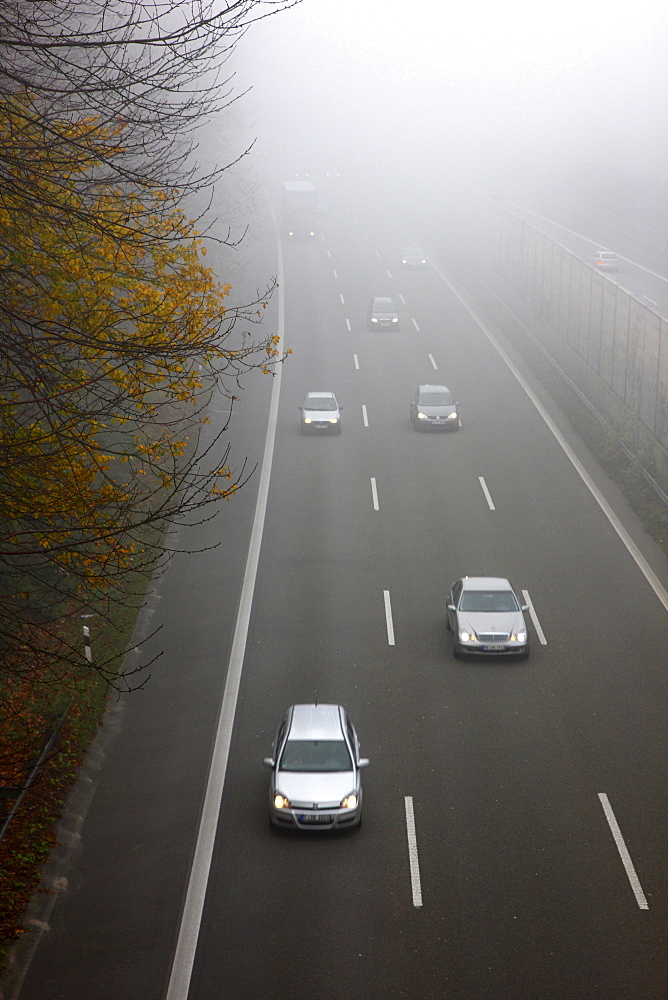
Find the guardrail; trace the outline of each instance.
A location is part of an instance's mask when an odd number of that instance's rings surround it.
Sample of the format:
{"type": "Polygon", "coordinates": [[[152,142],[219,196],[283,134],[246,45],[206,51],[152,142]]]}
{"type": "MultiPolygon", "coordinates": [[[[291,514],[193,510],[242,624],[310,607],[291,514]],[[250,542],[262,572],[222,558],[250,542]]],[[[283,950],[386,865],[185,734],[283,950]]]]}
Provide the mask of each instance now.
{"type": "Polygon", "coordinates": [[[26,794],[34,783],[42,767],[51,753],[57,741],[72,704],[71,700],[43,746],[38,758],[33,765],[26,780],[18,785],[0,786],[0,842],[3,839],[26,794]],[[13,806],[9,812],[7,810],[8,804],[11,800],[15,800],[13,806]]]}

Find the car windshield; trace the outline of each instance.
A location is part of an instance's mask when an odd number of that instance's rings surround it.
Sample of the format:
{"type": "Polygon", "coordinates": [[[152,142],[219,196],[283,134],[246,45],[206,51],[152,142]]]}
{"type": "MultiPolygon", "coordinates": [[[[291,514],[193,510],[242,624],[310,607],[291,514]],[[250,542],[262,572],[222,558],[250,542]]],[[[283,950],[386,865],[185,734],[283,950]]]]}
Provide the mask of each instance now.
{"type": "Polygon", "coordinates": [[[426,406],[436,406],[453,405],[452,397],[449,392],[441,391],[420,392],[419,399],[419,404],[426,406]]]}
{"type": "Polygon", "coordinates": [[[308,397],[304,403],[304,409],[328,411],[333,411],[337,409],[337,404],[335,399],[331,397],[326,397],[308,397]]]}
{"type": "Polygon", "coordinates": [[[466,612],[512,612],[518,610],[518,603],[513,592],[505,590],[501,591],[488,591],[464,590],[461,599],[459,609],[466,612]]]}
{"type": "Polygon", "coordinates": [[[279,766],[279,770],[293,772],[335,772],[352,770],[352,763],[347,744],[342,740],[288,740],[285,745],[279,766]]]}
{"type": "Polygon", "coordinates": [[[385,312],[394,312],[395,308],[394,303],[389,299],[378,299],[374,304],[374,309],[378,311],[385,312]]]}

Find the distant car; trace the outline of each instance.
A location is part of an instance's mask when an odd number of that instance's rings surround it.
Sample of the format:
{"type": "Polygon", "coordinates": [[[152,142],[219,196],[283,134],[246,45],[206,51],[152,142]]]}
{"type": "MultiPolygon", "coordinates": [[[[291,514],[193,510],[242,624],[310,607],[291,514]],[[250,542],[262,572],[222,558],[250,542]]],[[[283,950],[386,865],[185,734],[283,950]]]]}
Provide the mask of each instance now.
{"type": "Polygon", "coordinates": [[[389,297],[376,297],[372,299],[367,312],[367,325],[370,330],[379,329],[399,329],[399,317],[397,308],[393,300],[389,297]]]}
{"type": "Polygon", "coordinates": [[[420,249],[413,247],[408,247],[403,249],[402,260],[402,266],[406,268],[414,268],[418,269],[423,268],[427,265],[427,259],[420,249]]]}
{"type": "Polygon", "coordinates": [[[447,629],[453,633],[453,653],[457,658],[463,654],[518,655],[526,657],[529,653],[529,638],[524,612],[528,611],[528,606],[521,606],[508,580],[504,578],[486,577],[464,577],[454,582],[447,600],[447,629]]]}
{"type": "Polygon", "coordinates": [[[591,263],[598,269],[604,271],[617,272],[620,267],[620,260],[616,253],[605,251],[598,251],[591,259],[591,263]]]}
{"type": "Polygon", "coordinates": [[[415,429],[440,429],[450,431],[455,431],[459,429],[460,423],[457,408],[459,403],[454,401],[448,388],[442,385],[432,385],[428,384],[419,386],[415,391],[410,403],[410,418],[415,429]]]}
{"type": "Polygon", "coordinates": [[[361,823],[362,793],[360,770],[369,764],[368,759],[360,757],[360,747],[356,732],[343,707],[335,704],[297,704],[289,708],[278,729],[274,742],[272,756],[264,759],[264,764],[272,770],[269,793],[271,823],[278,827],[325,830],[355,827],[361,823]]]}
{"type": "Polygon", "coordinates": [[[318,432],[325,432],[340,434],[341,430],[341,413],[342,409],[339,405],[333,392],[323,392],[307,392],[302,405],[298,407],[300,414],[300,423],[301,433],[318,432]]]}

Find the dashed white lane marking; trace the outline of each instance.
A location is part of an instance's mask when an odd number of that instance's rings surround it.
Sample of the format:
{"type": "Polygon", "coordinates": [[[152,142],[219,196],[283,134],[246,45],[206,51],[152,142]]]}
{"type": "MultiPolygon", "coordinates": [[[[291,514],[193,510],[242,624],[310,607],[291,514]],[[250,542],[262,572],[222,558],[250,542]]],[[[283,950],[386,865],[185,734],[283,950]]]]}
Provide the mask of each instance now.
{"type": "Polygon", "coordinates": [[[331,252],[328,248],[326,251],[328,258],[332,259],[331,258],[331,252]]]}
{"type": "Polygon", "coordinates": [[[336,269],[334,269],[333,272],[334,278],[337,279],[338,279],[338,275],[336,269]]]}
{"type": "Polygon", "coordinates": [[[438,370],[438,366],[432,354],[430,353],[429,352],[428,357],[434,370],[438,370]]]}
{"type": "Polygon", "coordinates": [[[496,510],[490,494],[489,490],[483,477],[478,477],[482,489],[488,504],[491,511],[496,510]]]}
{"type": "Polygon", "coordinates": [[[362,404],[362,409],[363,423],[365,427],[369,427],[367,408],[365,404],[362,404]]]}
{"type": "Polygon", "coordinates": [[[410,870],[413,904],[416,907],[422,907],[422,895],[417,844],[414,815],[413,800],[411,796],[405,796],[405,810],[410,870]]]}
{"type": "Polygon", "coordinates": [[[402,304],[405,305],[406,305],[406,303],[405,299],[401,293],[399,293],[399,298],[402,304]]]}
{"type": "Polygon", "coordinates": [[[638,905],[640,909],[649,909],[648,904],[630,856],[606,793],[597,793],[627,875],[638,905]]]}
{"type": "Polygon", "coordinates": [[[345,304],[345,302],[344,297],[342,293],[340,293],[340,298],[341,304],[345,304]]]}
{"type": "Polygon", "coordinates": [[[386,273],[389,279],[392,279],[392,275],[388,268],[387,270],[386,268],[386,273]]]}
{"type": "Polygon", "coordinates": [[[420,329],[418,324],[416,320],[413,317],[412,322],[416,331],[420,333],[420,329]]]}
{"type": "Polygon", "coordinates": [[[385,610],[388,644],[394,647],[395,643],[395,639],[391,607],[390,594],[388,590],[383,590],[385,610]]]}
{"type": "Polygon", "coordinates": [[[346,322],[347,328],[350,333],[351,330],[351,324],[349,319],[347,318],[346,317],[346,322]]]}
{"type": "Polygon", "coordinates": [[[574,452],[538,398],[489,329],[468,302],[446,277],[436,264],[432,264],[433,269],[469,314],[499,355],[525,392],[588,489],[631,556],[638,566],[664,608],[668,611],[668,592],[599,489],[583,464],[574,452]]]}
{"type": "Polygon", "coordinates": [[[528,591],[522,589],[522,594],[524,599],[524,603],[529,606],[529,612],[541,644],[547,645],[547,641],[537,616],[528,591]]]}
{"type": "Polygon", "coordinates": [[[380,252],[376,249],[375,248],[374,252],[376,256],[380,258],[380,252]]]}
{"type": "Polygon", "coordinates": [[[371,477],[370,481],[371,483],[371,487],[373,507],[375,511],[379,511],[379,505],[377,487],[375,478],[371,477]]]}
{"type": "Polygon", "coordinates": [[[353,356],[354,366],[357,371],[360,367],[358,357],[356,353],[354,353],[353,356]]]}

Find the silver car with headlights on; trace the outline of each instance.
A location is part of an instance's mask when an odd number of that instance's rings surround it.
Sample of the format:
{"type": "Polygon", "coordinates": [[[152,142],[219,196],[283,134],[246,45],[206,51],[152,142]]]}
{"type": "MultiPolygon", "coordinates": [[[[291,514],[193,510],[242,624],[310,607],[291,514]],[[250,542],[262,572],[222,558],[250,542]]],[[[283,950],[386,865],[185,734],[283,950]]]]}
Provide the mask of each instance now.
{"type": "Polygon", "coordinates": [[[529,653],[529,638],[524,613],[528,611],[528,606],[521,606],[508,579],[492,577],[464,577],[454,583],[447,601],[447,629],[453,633],[453,653],[457,657],[463,654],[516,655],[526,657],[529,653]]]}
{"type": "Polygon", "coordinates": [[[449,431],[459,430],[460,422],[457,408],[459,403],[454,400],[448,388],[442,385],[434,385],[429,384],[419,386],[414,392],[410,405],[410,418],[415,429],[439,429],[449,431]]]}
{"type": "Polygon", "coordinates": [[[298,407],[300,414],[300,428],[302,434],[312,432],[325,432],[337,434],[341,434],[341,409],[334,394],[334,392],[307,392],[302,405],[298,407]]]}
{"type": "Polygon", "coordinates": [[[272,756],[264,759],[264,764],[272,770],[269,792],[271,823],[277,827],[310,830],[330,830],[356,827],[361,823],[362,793],[360,770],[369,764],[368,759],[360,757],[360,748],[356,732],[343,707],[335,704],[297,704],[289,708],[278,729],[274,743],[272,756]]]}

